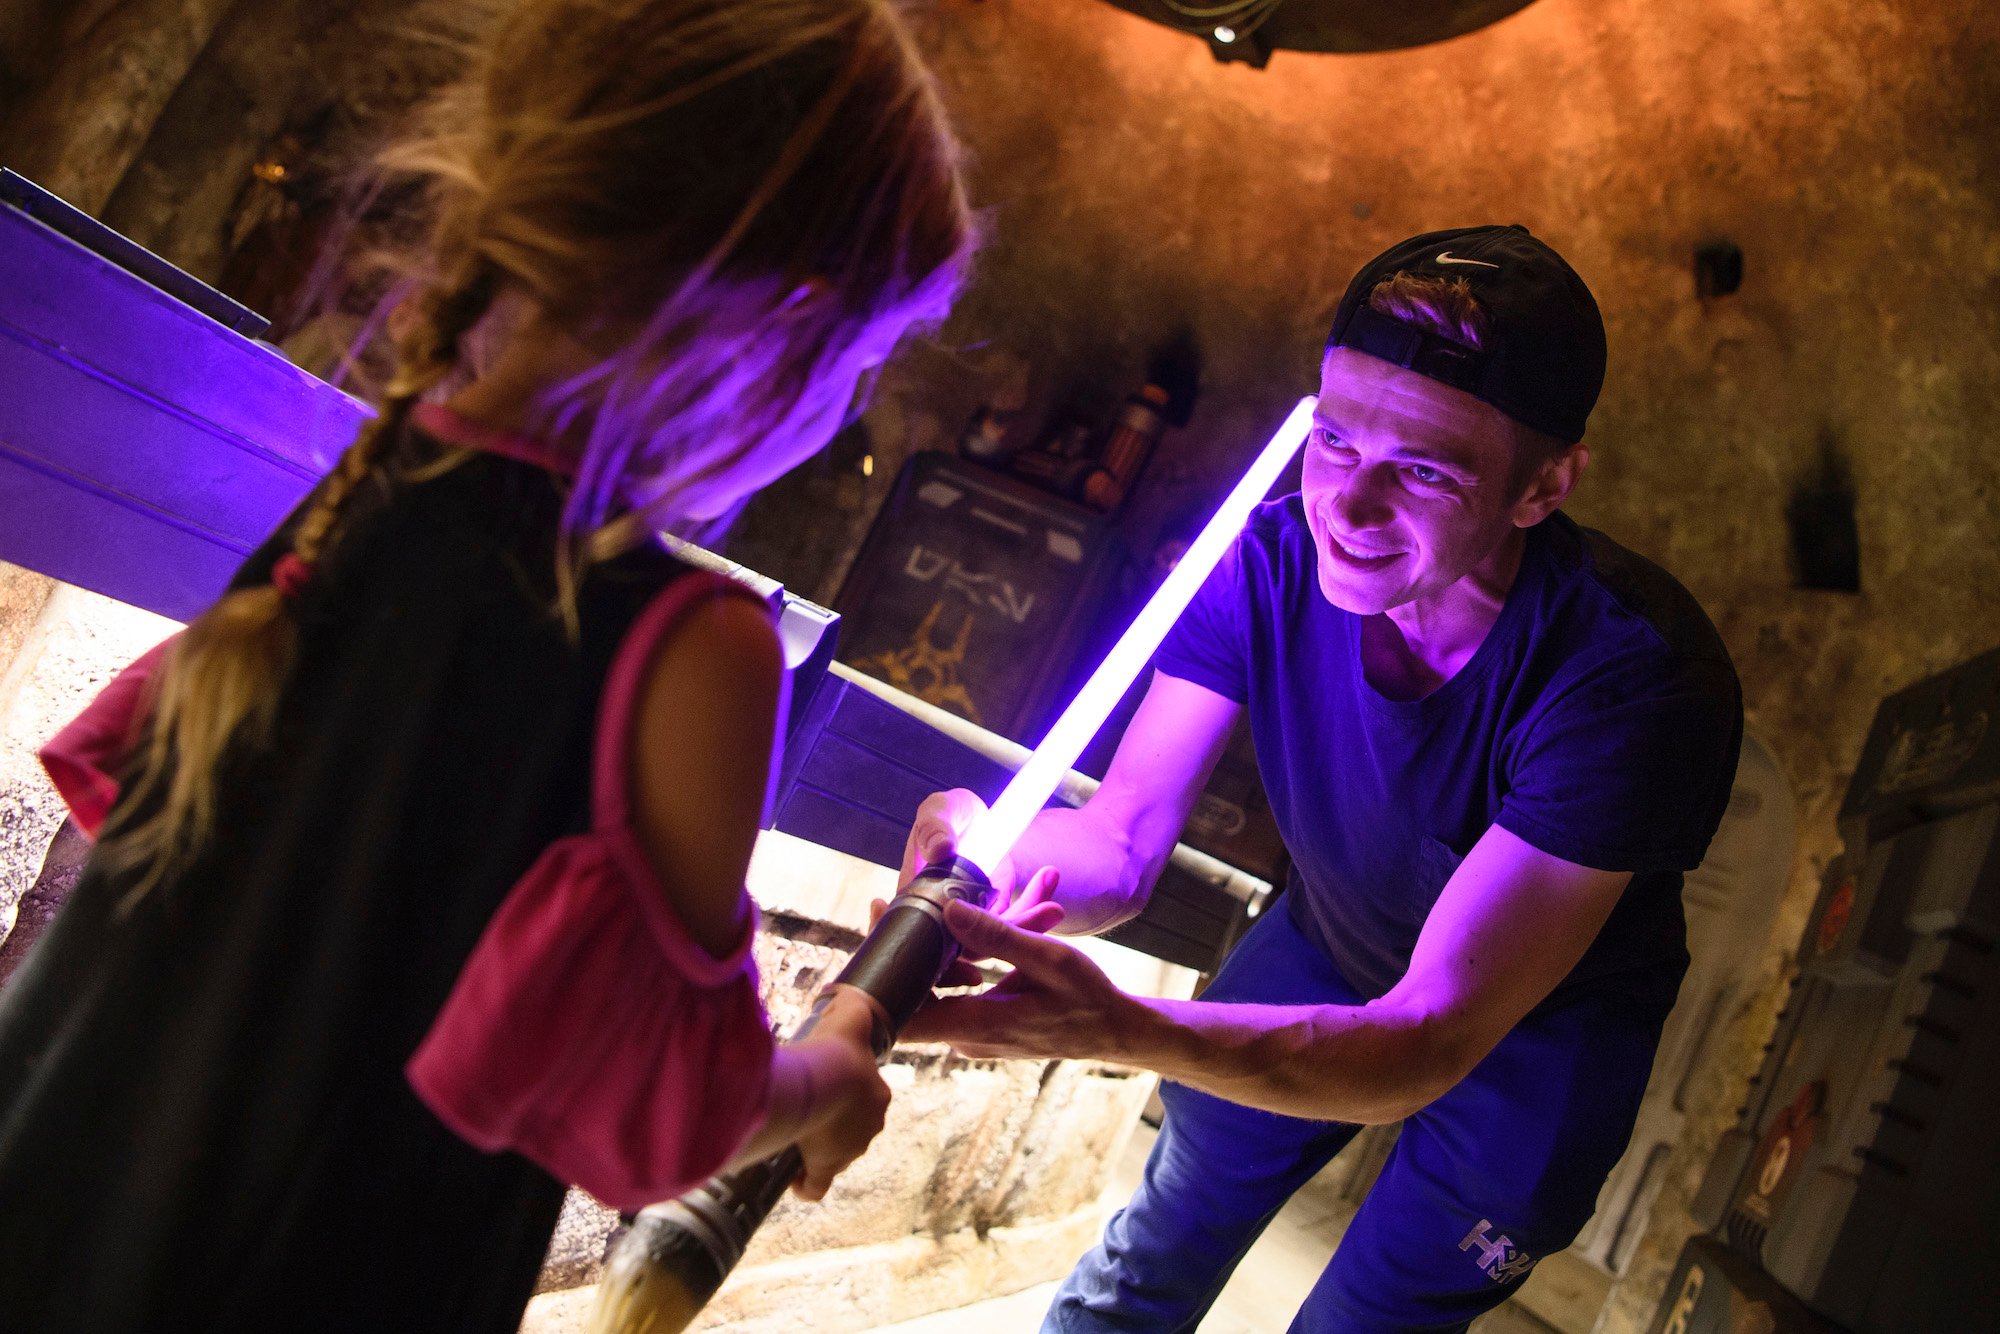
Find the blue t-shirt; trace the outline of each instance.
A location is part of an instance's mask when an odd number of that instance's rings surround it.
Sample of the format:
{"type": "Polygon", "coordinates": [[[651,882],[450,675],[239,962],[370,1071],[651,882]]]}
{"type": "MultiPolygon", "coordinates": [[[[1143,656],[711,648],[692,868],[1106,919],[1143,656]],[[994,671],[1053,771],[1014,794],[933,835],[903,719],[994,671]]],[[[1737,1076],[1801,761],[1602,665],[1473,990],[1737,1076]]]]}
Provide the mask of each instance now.
{"type": "Polygon", "coordinates": [[[1576,864],[1635,874],[1597,939],[1545,1006],[1591,990],[1670,1007],[1687,963],[1680,883],[1702,859],[1729,797],[1742,734],[1741,690],[1721,639],[1692,596],[1664,570],[1558,513],[1529,530],[1520,569],[1496,621],[1470,661],[1422,700],[1389,700],[1363,677],[1359,617],[1332,606],[1322,593],[1300,496],[1265,503],[1166,640],[1156,668],[1246,705],[1261,775],[1294,866],[1288,897],[1298,924],[1363,995],[1380,996],[1402,977],[1430,907],[1465,854],[1495,822],[1542,851],[1576,864]]]}

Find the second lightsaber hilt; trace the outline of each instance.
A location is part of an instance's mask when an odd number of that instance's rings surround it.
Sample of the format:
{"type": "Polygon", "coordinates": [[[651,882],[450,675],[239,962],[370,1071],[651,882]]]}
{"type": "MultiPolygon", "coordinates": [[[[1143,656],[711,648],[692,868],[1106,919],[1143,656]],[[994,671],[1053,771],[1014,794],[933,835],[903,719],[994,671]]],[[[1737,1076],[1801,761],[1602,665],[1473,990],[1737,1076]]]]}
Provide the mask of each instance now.
{"type": "MultiPolygon", "coordinates": [[[[801,1170],[802,1158],[795,1145],[766,1160],[717,1176],[677,1199],[642,1210],[609,1256],[591,1329],[606,1334],[671,1334],[685,1327],[737,1263],[751,1237],[801,1170]]],[[[872,1042],[878,1059],[885,1056],[901,1029],[928,997],[960,950],[944,921],[944,908],[955,900],[996,911],[999,895],[980,868],[956,857],[925,869],[893,899],[834,982],[861,990],[879,1007],[872,1042]]],[[[794,1041],[810,1031],[825,995],[793,1037],[794,1041]]]]}

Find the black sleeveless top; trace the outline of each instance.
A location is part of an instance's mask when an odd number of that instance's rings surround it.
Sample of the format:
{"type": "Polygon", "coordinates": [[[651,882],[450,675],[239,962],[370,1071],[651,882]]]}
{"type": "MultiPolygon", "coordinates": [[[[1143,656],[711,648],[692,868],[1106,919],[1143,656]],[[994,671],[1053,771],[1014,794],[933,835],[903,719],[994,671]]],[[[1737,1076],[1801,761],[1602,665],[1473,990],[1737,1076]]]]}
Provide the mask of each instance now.
{"type": "MultiPolygon", "coordinates": [[[[607,671],[626,630],[652,597],[688,568],[653,547],[595,567],[580,593],[581,635],[572,641],[552,610],[558,483],[533,465],[482,453],[432,481],[365,488],[295,609],[302,639],[271,744],[225,763],[217,835],[184,872],[155,887],[125,919],[114,910],[127,885],[95,863],[0,999],[0,1329],[136,1331],[312,1329],[515,1330],[565,1193],[562,1185],[519,1156],[482,1154],[454,1137],[414,1098],[401,1073],[490,916],[546,844],[587,827],[594,718],[607,671]]],[[[284,528],[239,571],[238,584],[262,583],[289,542],[284,528]]],[[[436,447],[415,434],[402,447],[414,456],[436,447]]]]}

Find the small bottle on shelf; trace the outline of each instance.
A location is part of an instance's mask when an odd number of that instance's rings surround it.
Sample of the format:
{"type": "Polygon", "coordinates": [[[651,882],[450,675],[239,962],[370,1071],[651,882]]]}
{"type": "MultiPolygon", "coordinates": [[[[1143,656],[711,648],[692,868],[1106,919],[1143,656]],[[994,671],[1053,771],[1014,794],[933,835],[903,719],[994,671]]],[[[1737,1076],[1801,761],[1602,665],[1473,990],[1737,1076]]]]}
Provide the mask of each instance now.
{"type": "Polygon", "coordinates": [[[1123,501],[1163,434],[1169,393],[1158,384],[1149,383],[1127,399],[1106,438],[1100,459],[1103,469],[1090,475],[1084,489],[1084,501],[1097,509],[1110,511],[1123,501]]]}

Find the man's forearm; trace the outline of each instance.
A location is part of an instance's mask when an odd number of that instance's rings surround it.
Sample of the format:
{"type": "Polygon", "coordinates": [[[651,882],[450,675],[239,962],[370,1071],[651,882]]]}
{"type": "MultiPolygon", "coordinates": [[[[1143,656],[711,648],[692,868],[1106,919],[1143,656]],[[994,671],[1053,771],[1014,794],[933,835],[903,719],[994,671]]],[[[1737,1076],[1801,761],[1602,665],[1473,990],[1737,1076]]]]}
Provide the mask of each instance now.
{"type": "Polygon", "coordinates": [[[1397,1121],[1426,1105],[1457,1081],[1451,1057],[1432,1027],[1419,1014],[1380,1003],[1364,1006],[1281,1006],[1130,998],[1103,1026],[1105,1049],[1095,1056],[1158,1071],[1162,1076],[1237,1103],[1297,1117],[1370,1124],[1397,1121]]]}
{"type": "Polygon", "coordinates": [[[1096,934],[1136,915],[1142,908],[1159,868],[1148,866],[1119,825],[1086,807],[1075,809],[1053,808],[1038,814],[1012,850],[1011,858],[1023,878],[1043,866],[1054,866],[1060,875],[1055,897],[1066,912],[1057,933],[1071,935],[1096,934]]]}

